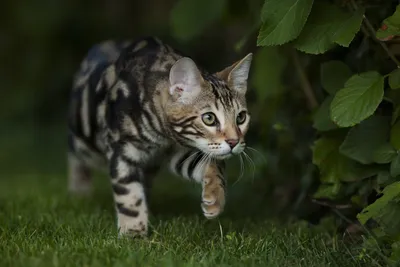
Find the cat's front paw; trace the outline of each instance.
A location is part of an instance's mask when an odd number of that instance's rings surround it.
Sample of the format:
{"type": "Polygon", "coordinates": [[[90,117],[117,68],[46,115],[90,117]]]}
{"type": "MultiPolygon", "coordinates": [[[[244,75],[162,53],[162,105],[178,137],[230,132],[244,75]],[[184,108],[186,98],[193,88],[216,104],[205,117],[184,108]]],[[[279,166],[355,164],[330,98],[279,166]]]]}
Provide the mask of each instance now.
{"type": "Polygon", "coordinates": [[[125,228],[120,228],[118,232],[119,232],[119,237],[124,238],[133,238],[131,239],[141,238],[139,239],[147,238],[148,234],[147,229],[135,229],[129,228],[131,229],[125,228]]]}
{"type": "Polygon", "coordinates": [[[124,231],[119,230],[119,237],[122,238],[139,239],[143,239],[147,238],[148,234],[146,230],[134,229],[128,229],[126,230],[122,230],[124,231]]]}
{"type": "Polygon", "coordinates": [[[148,233],[147,226],[147,222],[145,221],[140,220],[131,218],[124,218],[120,214],[119,218],[118,227],[118,232],[120,237],[139,238],[143,238],[147,237],[148,233]]]}
{"type": "Polygon", "coordinates": [[[201,205],[204,215],[208,219],[212,219],[216,217],[223,212],[225,204],[225,191],[223,186],[218,178],[210,178],[204,177],[203,182],[202,203],[201,205]]]}

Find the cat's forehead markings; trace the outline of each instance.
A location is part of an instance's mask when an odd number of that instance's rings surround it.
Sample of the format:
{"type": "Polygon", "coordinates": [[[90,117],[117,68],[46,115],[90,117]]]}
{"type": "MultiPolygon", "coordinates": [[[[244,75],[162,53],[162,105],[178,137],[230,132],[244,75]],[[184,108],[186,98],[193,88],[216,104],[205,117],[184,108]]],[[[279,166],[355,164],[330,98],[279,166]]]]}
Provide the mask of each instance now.
{"type": "Polygon", "coordinates": [[[224,81],[218,79],[217,77],[213,76],[208,76],[207,78],[211,86],[212,92],[214,96],[215,100],[215,105],[216,109],[220,109],[220,108],[219,102],[222,106],[226,111],[228,107],[232,105],[232,96],[231,92],[224,81]]]}
{"type": "Polygon", "coordinates": [[[207,104],[203,106],[200,108],[200,110],[211,109],[211,105],[209,104],[207,104]]]}
{"type": "Polygon", "coordinates": [[[241,109],[240,108],[240,105],[238,100],[236,98],[234,101],[234,104],[237,110],[241,109]]]}

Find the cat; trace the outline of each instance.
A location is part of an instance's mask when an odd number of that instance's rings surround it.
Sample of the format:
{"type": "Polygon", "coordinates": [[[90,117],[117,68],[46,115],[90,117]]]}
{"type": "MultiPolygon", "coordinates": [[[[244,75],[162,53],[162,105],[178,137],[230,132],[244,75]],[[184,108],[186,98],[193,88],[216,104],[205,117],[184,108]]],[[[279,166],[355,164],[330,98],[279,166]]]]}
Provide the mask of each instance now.
{"type": "Polygon", "coordinates": [[[169,165],[173,173],[202,184],[202,197],[201,206],[204,216],[210,220],[223,212],[225,201],[224,159],[242,153],[246,146],[244,138],[249,126],[250,116],[246,106],[247,81],[252,59],[251,53],[239,61],[219,72],[210,74],[201,68],[191,59],[155,37],[146,37],[138,40],[125,42],[105,41],[91,48],[74,77],[70,100],[68,119],[68,142],[69,190],[76,193],[89,193],[91,189],[91,170],[96,167],[107,171],[110,177],[113,191],[119,235],[140,236],[148,236],[148,212],[147,201],[152,178],[160,167],[163,157],[169,156],[169,165]]]}

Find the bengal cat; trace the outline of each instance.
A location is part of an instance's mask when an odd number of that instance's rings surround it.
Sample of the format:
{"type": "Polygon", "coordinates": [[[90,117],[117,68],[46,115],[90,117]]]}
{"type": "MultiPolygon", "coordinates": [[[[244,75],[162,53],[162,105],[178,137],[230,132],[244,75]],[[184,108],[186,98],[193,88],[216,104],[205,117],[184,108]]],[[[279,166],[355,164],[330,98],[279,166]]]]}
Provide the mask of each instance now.
{"type": "Polygon", "coordinates": [[[250,117],[246,107],[246,99],[247,81],[252,58],[252,53],[218,73],[211,74],[197,66],[193,60],[155,38],[149,37],[132,42],[120,42],[108,41],[98,44],[89,51],[74,79],[69,110],[69,151],[68,155],[69,171],[69,189],[74,192],[89,192],[91,185],[91,169],[100,167],[108,172],[111,180],[120,235],[145,236],[148,230],[148,222],[147,189],[164,156],[168,156],[171,169],[174,173],[202,184],[202,197],[201,208],[206,218],[214,218],[222,212],[225,204],[225,196],[224,159],[242,153],[246,146],[244,138],[249,126],[250,117]]]}

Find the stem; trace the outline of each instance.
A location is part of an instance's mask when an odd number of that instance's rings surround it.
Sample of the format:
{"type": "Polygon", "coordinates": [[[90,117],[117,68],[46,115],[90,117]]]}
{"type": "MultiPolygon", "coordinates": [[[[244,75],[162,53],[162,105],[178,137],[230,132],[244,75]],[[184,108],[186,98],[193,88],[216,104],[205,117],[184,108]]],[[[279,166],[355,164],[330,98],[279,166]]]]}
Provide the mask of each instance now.
{"type": "Polygon", "coordinates": [[[350,204],[334,205],[331,204],[327,202],[318,200],[316,199],[311,199],[312,202],[317,204],[323,206],[329,207],[335,209],[347,209],[352,208],[352,205],[350,204]]]}
{"type": "Polygon", "coordinates": [[[294,48],[292,51],[292,56],[295,68],[300,79],[301,85],[302,88],[307,100],[308,105],[311,110],[313,110],[319,106],[317,105],[319,105],[312,88],[306,74],[302,65],[301,64],[297,51],[294,48]]]}
{"type": "Polygon", "coordinates": [[[241,51],[244,46],[250,38],[259,28],[261,24],[261,22],[262,21],[258,20],[257,21],[249,30],[235,45],[234,48],[236,51],[237,52],[241,51]]]}
{"type": "MultiPolygon", "coordinates": [[[[376,32],[372,24],[369,20],[364,13],[363,18],[363,22],[373,39],[380,44],[385,51],[394,63],[396,64],[397,68],[400,68],[400,63],[397,59],[389,49],[385,43],[376,38],[375,32],[376,32]]],[[[354,0],[350,0],[352,1],[350,2],[353,8],[357,11],[358,7],[354,0]]]]}
{"type": "MultiPolygon", "coordinates": [[[[397,59],[389,49],[385,43],[377,39],[374,34],[371,34],[373,37],[374,35],[373,39],[379,43],[386,52],[388,55],[396,65],[399,69],[400,66],[400,62],[397,59]]],[[[366,25],[369,30],[373,33],[375,32],[375,30],[370,22],[364,14],[363,16],[365,25],[366,25]]]]}
{"type": "Polygon", "coordinates": [[[384,96],[383,99],[384,100],[392,104],[393,104],[393,100],[389,98],[384,96]]]}

